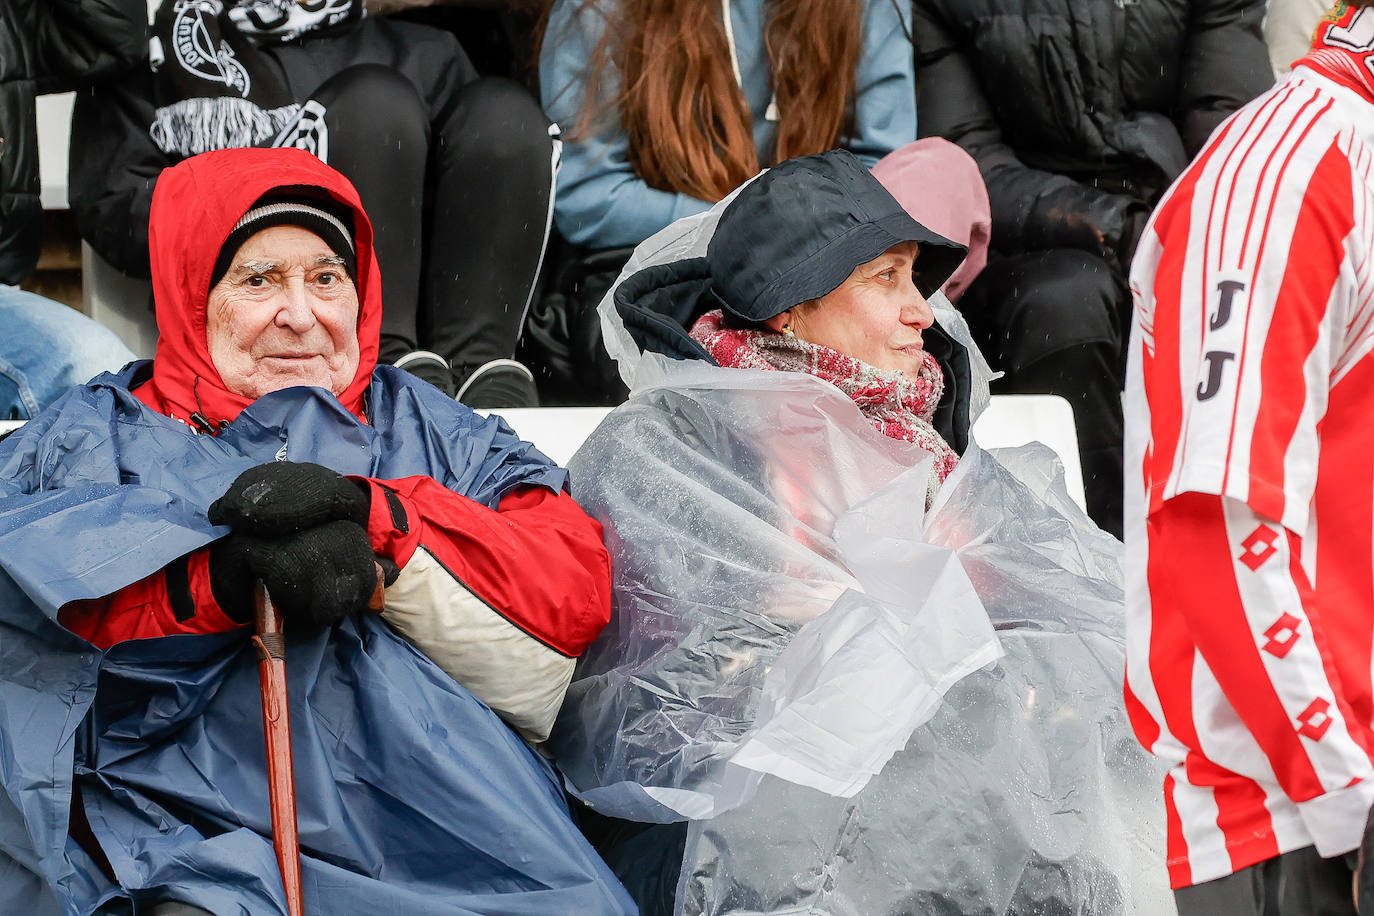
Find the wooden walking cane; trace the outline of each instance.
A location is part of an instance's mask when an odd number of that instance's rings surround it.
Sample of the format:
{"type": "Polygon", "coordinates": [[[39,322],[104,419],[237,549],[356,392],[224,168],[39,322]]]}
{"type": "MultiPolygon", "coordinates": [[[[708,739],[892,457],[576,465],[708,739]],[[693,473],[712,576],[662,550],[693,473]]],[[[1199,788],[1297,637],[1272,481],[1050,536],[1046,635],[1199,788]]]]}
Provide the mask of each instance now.
{"type": "Polygon", "coordinates": [[[290,916],[304,916],[290,734],[288,698],[285,670],[285,648],[281,617],[262,582],[255,585],[255,633],[252,638],[259,660],[273,843],[281,875],[290,916]]]}
{"type": "MultiPolygon", "coordinates": [[[[252,641],[257,650],[259,662],[273,841],[290,916],[304,916],[292,756],[282,620],[262,582],[255,585],[255,632],[252,641]]],[[[384,573],[378,564],[376,585],[368,609],[379,612],[384,608],[384,573]]]]}

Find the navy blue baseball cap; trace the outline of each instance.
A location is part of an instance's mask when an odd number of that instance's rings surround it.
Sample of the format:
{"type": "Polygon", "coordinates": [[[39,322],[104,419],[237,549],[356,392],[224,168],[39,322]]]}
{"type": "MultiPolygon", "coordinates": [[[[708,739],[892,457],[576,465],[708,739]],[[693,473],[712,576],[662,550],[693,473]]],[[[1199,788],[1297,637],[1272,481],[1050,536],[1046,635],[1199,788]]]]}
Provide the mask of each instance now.
{"type": "Polygon", "coordinates": [[[840,286],[858,266],[873,260],[892,247],[903,242],[918,242],[918,289],[928,297],[946,281],[966,255],[968,249],[928,229],[913,219],[862,163],[847,150],[836,150],[784,161],[750,182],[724,210],[706,251],[714,296],[726,311],[745,321],[761,322],[809,300],[823,296],[840,286]]]}

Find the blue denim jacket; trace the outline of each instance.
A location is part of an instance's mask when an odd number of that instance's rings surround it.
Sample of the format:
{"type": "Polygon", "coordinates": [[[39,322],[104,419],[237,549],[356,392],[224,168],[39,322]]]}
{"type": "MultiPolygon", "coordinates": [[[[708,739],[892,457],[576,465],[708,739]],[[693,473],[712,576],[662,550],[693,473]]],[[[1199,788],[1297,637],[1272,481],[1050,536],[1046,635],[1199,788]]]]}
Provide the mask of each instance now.
{"type": "Polygon", "coordinates": [[[117,370],[136,358],[113,331],[65,305],[10,286],[0,285],[0,327],[5,331],[0,337],[0,419],[29,420],[72,386],[84,383],[102,372],[117,370]]]}

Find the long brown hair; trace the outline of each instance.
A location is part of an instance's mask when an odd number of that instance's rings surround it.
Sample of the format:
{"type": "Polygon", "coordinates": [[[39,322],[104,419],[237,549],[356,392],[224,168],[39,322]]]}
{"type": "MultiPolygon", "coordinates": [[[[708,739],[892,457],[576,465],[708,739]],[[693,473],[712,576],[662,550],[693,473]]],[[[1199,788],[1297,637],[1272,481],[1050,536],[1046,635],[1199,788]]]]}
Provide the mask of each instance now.
{"type": "MultiPolygon", "coordinates": [[[[761,164],[755,148],[748,102],[734,78],[719,0],[585,0],[577,15],[605,15],[605,29],[587,65],[586,92],[579,118],[569,137],[585,136],[613,106],[629,139],[629,159],[637,175],[652,187],[685,193],[715,203],[758,171],[761,164]],[[620,91],[609,104],[599,103],[608,66],[613,64],[621,79],[620,91]]],[[[765,41],[780,121],[770,163],[835,148],[851,132],[857,68],[862,44],[860,0],[767,0],[769,13],[765,41]]]]}

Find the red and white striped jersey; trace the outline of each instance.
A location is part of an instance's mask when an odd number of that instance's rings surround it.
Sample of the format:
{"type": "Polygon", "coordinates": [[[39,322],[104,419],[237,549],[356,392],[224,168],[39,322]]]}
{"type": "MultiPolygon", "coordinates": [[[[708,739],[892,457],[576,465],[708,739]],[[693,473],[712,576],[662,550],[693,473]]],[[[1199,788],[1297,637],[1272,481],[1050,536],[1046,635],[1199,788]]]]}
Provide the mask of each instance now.
{"type": "Polygon", "coordinates": [[[1328,857],[1357,847],[1374,791],[1374,701],[1374,357],[1374,96],[1356,80],[1339,80],[1302,65],[1224,124],[1163,199],[1142,239],[1130,275],[1135,307],[1126,409],[1127,707],[1141,743],[1172,765],[1164,785],[1171,884],[1177,887],[1208,881],[1296,848],[1312,845],[1328,857]]]}

